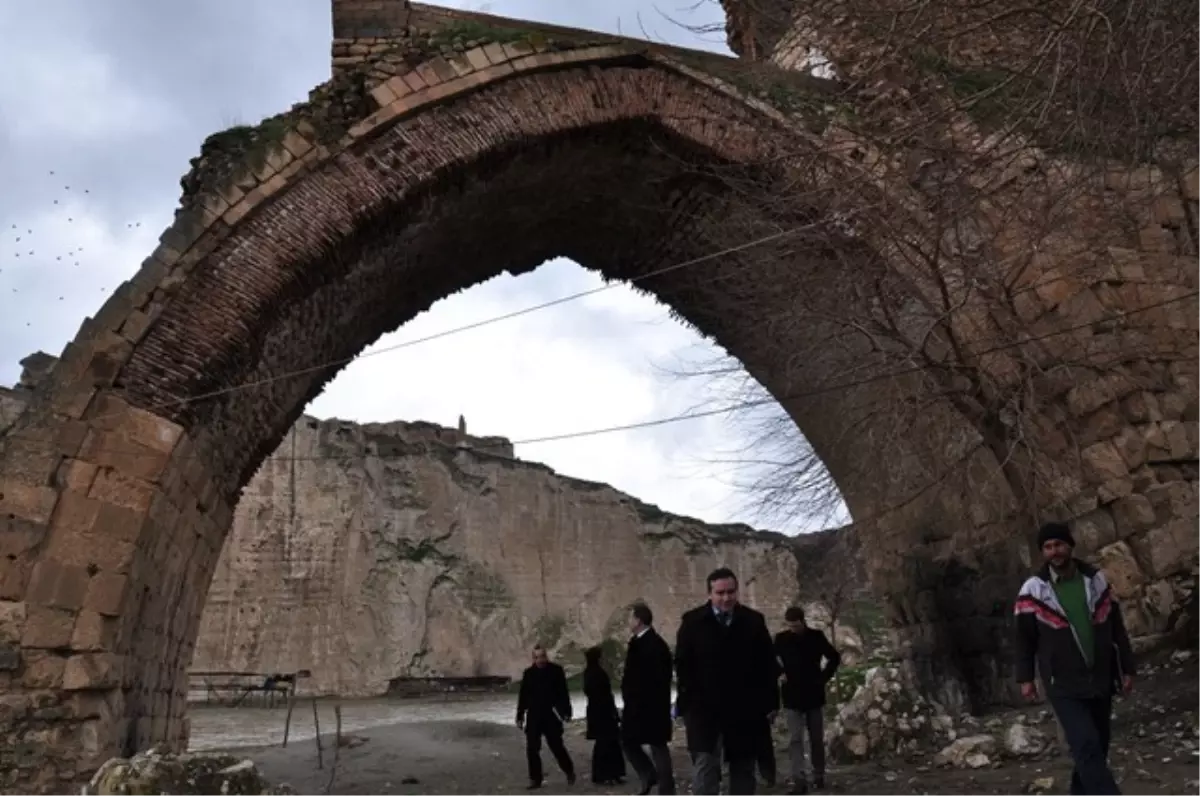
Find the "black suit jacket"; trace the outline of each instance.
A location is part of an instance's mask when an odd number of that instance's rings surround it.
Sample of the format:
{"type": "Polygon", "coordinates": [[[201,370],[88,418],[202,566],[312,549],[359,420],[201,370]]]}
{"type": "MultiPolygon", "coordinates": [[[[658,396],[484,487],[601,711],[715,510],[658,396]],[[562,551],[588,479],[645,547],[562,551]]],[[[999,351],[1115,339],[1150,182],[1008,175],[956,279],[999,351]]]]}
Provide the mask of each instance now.
{"type": "Polygon", "coordinates": [[[727,629],[718,622],[708,602],[682,616],[675,652],[679,709],[687,726],[689,747],[694,751],[710,750],[717,735],[724,736],[727,753],[738,753],[737,746],[753,737],[765,716],[779,708],[778,668],[771,635],[762,614],[745,606],[736,605],[731,624],[727,629]]]}
{"type": "Polygon", "coordinates": [[[823,707],[826,703],[826,685],[836,671],[840,663],[840,655],[820,629],[806,628],[801,634],[787,630],[776,635],[774,641],[775,649],[787,678],[782,688],[783,706],[793,710],[806,711],[823,707]]]}
{"type": "Polygon", "coordinates": [[[666,642],[653,628],[649,628],[643,635],[630,639],[621,685],[623,704],[623,731],[626,739],[634,744],[660,745],[668,743],[673,733],[673,721],[671,715],[671,689],[673,677],[673,665],[671,652],[666,642]]]}
{"type": "Polygon", "coordinates": [[[544,667],[530,666],[524,671],[520,686],[517,708],[517,721],[524,721],[526,732],[562,732],[562,722],[572,718],[572,707],[564,670],[559,664],[549,663],[544,667]]]}

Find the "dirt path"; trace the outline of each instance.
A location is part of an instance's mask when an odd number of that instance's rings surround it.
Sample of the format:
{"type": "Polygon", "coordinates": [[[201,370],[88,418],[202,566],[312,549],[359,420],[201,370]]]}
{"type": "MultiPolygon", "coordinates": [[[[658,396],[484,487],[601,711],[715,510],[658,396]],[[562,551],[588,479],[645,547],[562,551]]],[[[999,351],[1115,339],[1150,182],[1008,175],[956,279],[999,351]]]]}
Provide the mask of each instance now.
{"type": "MultiPolygon", "coordinates": [[[[332,793],[449,794],[525,792],[526,782],[522,734],[515,728],[473,721],[389,725],[355,733],[357,746],[342,746],[332,793]]],[[[1185,662],[1160,660],[1139,682],[1136,697],[1119,703],[1115,711],[1112,763],[1126,793],[1167,794],[1198,793],[1197,708],[1197,667],[1195,656],[1185,662]]],[[[1070,759],[1055,749],[1040,760],[998,761],[992,767],[968,771],[932,768],[925,759],[887,760],[830,769],[828,792],[889,794],[1032,793],[1034,780],[1052,776],[1054,783],[1049,792],[1067,793],[1070,759]]],[[[235,753],[255,761],[269,782],[286,782],[301,793],[324,793],[329,777],[332,737],[325,740],[325,769],[317,770],[315,746],[311,739],[281,748],[241,749],[235,753]]],[[[581,774],[573,794],[632,793],[633,785],[604,789],[589,783],[590,746],[575,723],[568,732],[567,745],[581,774]]],[[[568,793],[565,780],[546,751],[542,751],[548,774],[545,793],[568,793]]],[[[690,767],[683,749],[675,749],[675,760],[682,793],[689,792],[690,767]]],[[[1017,715],[1014,711],[993,717],[1007,727],[1017,715]]],[[[786,750],[778,751],[780,770],[786,770],[786,750]]],[[[784,793],[784,783],[773,789],[760,788],[760,793],[784,793]]],[[[1053,735],[1052,719],[1041,727],[1053,735]]],[[[1035,716],[1036,708],[1024,712],[1035,716]]]]}

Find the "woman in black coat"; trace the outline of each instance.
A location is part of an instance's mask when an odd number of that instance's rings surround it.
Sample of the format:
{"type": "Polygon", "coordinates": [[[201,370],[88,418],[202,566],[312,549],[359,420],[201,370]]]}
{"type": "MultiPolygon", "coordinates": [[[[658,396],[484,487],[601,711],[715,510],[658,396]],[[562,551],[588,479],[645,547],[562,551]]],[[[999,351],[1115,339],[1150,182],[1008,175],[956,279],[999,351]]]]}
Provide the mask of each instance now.
{"type": "Polygon", "coordinates": [[[586,718],[586,738],[594,741],[592,761],[592,782],[601,785],[614,785],[622,783],[626,774],[625,763],[620,744],[620,721],[612,691],[611,680],[601,665],[602,649],[594,646],[585,652],[586,665],[583,675],[583,687],[587,699],[586,718]]]}

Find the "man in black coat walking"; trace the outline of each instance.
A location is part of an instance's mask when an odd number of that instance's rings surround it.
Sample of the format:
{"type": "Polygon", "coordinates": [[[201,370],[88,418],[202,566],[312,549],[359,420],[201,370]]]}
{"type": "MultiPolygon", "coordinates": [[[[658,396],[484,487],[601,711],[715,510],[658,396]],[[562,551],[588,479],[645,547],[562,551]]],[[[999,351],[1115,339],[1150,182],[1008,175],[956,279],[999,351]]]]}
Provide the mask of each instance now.
{"type": "Polygon", "coordinates": [[[775,651],[783,669],[782,699],[789,733],[789,751],[793,780],[791,794],[803,794],[808,792],[808,780],[805,768],[805,736],[807,732],[811,754],[810,765],[815,788],[824,788],[825,770],[824,726],[823,709],[826,703],[826,686],[840,664],[840,655],[822,631],[806,626],[804,610],[794,605],[784,613],[788,629],[776,635],[774,641],[775,651]]]}
{"type": "Polygon", "coordinates": [[[653,613],[647,605],[639,603],[632,606],[629,621],[632,637],[629,643],[621,684],[623,707],[622,728],[624,753],[641,781],[640,795],[648,794],[657,783],[659,794],[675,794],[675,785],[672,761],[668,745],[673,733],[673,722],[671,714],[671,688],[673,677],[673,664],[671,652],[666,642],[653,628],[653,613]],[[652,759],[643,749],[643,745],[650,747],[652,759]]]}
{"type": "Polygon", "coordinates": [[[718,568],[707,577],[708,602],[684,614],[678,633],[675,655],[678,689],[678,710],[684,718],[688,747],[694,765],[694,794],[717,794],[720,790],[722,751],[730,769],[729,794],[753,794],[755,790],[755,759],[762,720],[772,721],[778,710],[777,664],[770,634],[762,614],[738,603],[738,577],[728,568],[718,568]]]}
{"type": "Polygon", "coordinates": [[[566,776],[568,785],[574,785],[576,777],[573,763],[563,743],[564,723],[572,718],[572,708],[565,673],[562,667],[549,661],[547,651],[539,645],[532,650],[533,665],[525,670],[521,681],[517,708],[516,725],[525,731],[527,762],[531,789],[539,788],[545,783],[540,752],[542,738],[566,776]]]}

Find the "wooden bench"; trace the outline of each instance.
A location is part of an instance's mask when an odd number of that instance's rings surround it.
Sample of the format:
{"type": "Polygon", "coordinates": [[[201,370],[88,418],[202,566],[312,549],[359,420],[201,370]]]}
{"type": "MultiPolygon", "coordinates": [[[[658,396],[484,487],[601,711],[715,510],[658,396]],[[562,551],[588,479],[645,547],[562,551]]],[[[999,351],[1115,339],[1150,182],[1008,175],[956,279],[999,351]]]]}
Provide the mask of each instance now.
{"type": "Polygon", "coordinates": [[[295,689],[297,677],[303,673],[276,673],[221,671],[189,671],[189,693],[202,689],[207,703],[234,707],[258,703],[271,709],[281,702],[285,702],[295,689]]]}

